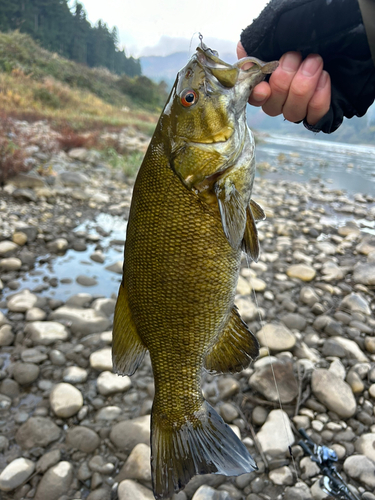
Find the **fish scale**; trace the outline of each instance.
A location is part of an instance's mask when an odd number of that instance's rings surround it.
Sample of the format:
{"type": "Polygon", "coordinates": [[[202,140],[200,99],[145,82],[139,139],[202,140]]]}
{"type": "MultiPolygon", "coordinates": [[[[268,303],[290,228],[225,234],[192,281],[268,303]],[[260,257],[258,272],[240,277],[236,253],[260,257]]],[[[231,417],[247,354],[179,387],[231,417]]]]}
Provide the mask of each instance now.
{"type": "Polygon", "coordinates": [[[115,311],[113,333],[113,360],[116,373],[132,375],[149,350],[155,381],[155,394],[151,417],[151,464],[153,491],[156,499],[164,499],[183,488],[193,475],[210,473],[237,475],[255,470],[256,464],[241,441],[202,396],[201,375],[204,367],[213,372],[236,372],[247,366],[258,354],[258,342],[240,317],[234,304],[242,247],[256,260],[260,250],[251,205],[262,216],[262,210],[251,202],[251,191],[255,169],[253,141],[246,125],[245,106],[251,88],[276,66],[256,61],[254,69],[246,70],[224,63],[213,52],[202,45],[186,66],[179,73],[169,99],[159,121],[135,183],[127,230],[124,258],[124,272],[115,311]]]}

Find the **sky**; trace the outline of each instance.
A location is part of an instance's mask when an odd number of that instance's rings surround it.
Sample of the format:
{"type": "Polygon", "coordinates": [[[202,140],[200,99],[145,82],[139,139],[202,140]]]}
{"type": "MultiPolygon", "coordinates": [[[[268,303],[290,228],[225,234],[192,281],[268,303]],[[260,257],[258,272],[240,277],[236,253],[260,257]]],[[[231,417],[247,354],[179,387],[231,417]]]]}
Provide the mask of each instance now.
{"type": "MultiPolygon", "coordinates": [[[[241,32],[259,14],[266,4],[268,0],[217,0],[207,3],[203,0],[134,0],[80,0],[84,7],[89,21],[94,25],[100,18],[111,28],[117,25],[121,47],[125,49],[127,56],[139,57],[149,55],[167,55],[174,52],[183,51],[194,52],[198,41],[198,32],[202,33],[205,43],[211,46],[220,52],[235,52],[235,48],[241,32]]],[[[75,0],[70,1],[71,6],[75,0]]]]}

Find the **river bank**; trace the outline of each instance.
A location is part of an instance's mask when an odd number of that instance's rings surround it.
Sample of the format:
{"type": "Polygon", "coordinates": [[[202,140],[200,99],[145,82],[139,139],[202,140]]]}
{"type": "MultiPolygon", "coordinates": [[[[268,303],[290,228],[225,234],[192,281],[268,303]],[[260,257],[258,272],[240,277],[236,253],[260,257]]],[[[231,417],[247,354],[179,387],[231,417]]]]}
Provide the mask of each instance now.
{"type": "MultiPolygon", "coordinates": [[[[132,181],[104,163],[96,152],[80,148],[63,153],[55,150],[41,161],[40,150],[29,151],[37,164],[31,175],[20,176],[0,192],[0,487],[4,500],[28,498],[42,499],[135,500],[151,499],[149,462],[149,418],[154,388],[150,362],[148,357],[132,378],[113,376],[110,354],[111,330],[116,293],[121,277],[123,244],[132,191],[132,181]],[[39,162],[44,161],[43,177],[35,173],[39,162]]],[[[375,276],[374,193],[347,194],[317,179],[306,182],[267,179],[266,170],[263,177],[256,180],[253,198],[265,208],[267,219],[258,224],[262,252],[258,263],[243,263],[235,299],[242,315],[262,345],[260,359],[238,375],[204,376],[203,393],[208,400],[240,435],[257,462],[260,471],[230,479],[219,476],[198,476],[174,500],[265,500],[270,499],[302,500],[325,498],[317,484],[319,469],[303,452],[294,429],[305,428],[315,441],[333,448],[339,456],[338,470],[364,500],[374,500],[375,476],[375,321],[373,317],[375,276]],[[276,375],[283,411],[278,402],[270,362],[276,375]],[[287,446],[292,446],[293,461],[287,446]]],[[[287,155],[282,164],[292,169],[295,159],[287,155]]],[[[279,168],[276,162],[267,169],[279,168]]]]}

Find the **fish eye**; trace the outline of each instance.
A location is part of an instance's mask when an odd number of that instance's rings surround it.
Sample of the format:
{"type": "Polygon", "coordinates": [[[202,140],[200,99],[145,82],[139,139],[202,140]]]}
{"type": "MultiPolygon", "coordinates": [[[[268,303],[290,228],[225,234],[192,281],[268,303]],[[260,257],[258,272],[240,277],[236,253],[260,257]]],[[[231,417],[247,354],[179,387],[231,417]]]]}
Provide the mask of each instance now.
{"type": "Polygon", "coordinates": [[[189,107],[193,105],[197,102],[198,98],[197,94],[194,90],[190,89],[185,89],[180,95],[181,104],[185,107],[189,107]]]}

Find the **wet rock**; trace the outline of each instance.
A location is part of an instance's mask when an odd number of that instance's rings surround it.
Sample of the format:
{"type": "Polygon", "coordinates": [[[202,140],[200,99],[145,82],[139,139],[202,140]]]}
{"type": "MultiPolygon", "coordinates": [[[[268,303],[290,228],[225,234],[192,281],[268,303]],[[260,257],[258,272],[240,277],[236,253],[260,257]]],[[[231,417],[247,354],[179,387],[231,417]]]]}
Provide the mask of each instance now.
{"type": "Polygon", "coordinates": [[[296,338],[290,330],[283,325],[271,323],[272,324],[267,324],[257,333],[257,337],[261,346],[268,347],[272,351],[282,351],[291,350],[294,346],[296,342],[296,338]]]}
{"type": "Polygon", "coordinates": [[[88,287],[92,286],[96,286],[98,283],[96,279],[86,276],[82,275],[78,275],[76,279],[77,283],[83,286],[87,286],[88,287]]]}
{"type": "Polygon", "coordinates": [[[68,492],[73,479],[73,465],[66,461],[61,461],[46,472],[42,478],[37,488],[34,499],[37,500],[58,500],[63,495],[68,492]]]}
{"type": "Polygon", "coordinates": [[[70,384],[66,383],[60,383],[55,386],[52,390],[50,394],[50,404],[52,409],[57,416],[64,418],[68,418],[77,413],[83,405],[83,398],[81,392],[76,388],[70,384]]]}
{"type": "Polygon", "coordinates": [[[371,310],[367,301],[359,294],[355,293],[352,293],[344,297],[340,304],[340,309],[345,310],[351,312],[358,312],[362,313],[366,315],[371,315],[371,310]]]}
{"type": "Polygon", "coordinates": [[[104,263],[105,259],[105,258],[102,252],[100,251],[95,251],[94,253],[90,255],[90,259],[91,259],[96,262],[100,263],[104,263]]]}
{"type": "Polygon", "coordinates": [[[252,389],[259,392],[270,401],[278,401],[279,396],[280,396],[282,403],[289,403],[297,397],[298,393],[298,385],[293,370],[293,364],[289,362],[276,361],[260,368],[255,370],[254,374],[249,378],[249,384],[252,389]],[[278,383],[278,388],[275,387],[274,374],[278,383]]]}
{"type": "Polygon", "coordinates": [[[60,323],[56,322],[48,321],[35,321],[25,326],[25,333],[31,336],[31,338],[35,344],[50,345],[58,341],[66,341],[69,337],[69,333],[65,326],[60,323]]]}
{"type": "Polygon", "coordinates": [[[305,264],[296,264],[289,267],[288,266],[287,272],[286,270],[287,274],[290,278],[297,278],[303,281],[310,281],[314,279],[316,274],[316,272],[314,268],[305,264]]]}
{"type": "Polygon", "coordinates": [[[355,455],[347,458],[344,463],[344,469],[347,474],[354,479],[358,479],[360,481],[366,486],[374,491],[375,485],[375,463],[366,456],[364,455],[355,455]]]}
{"type": "Polygon", "coordinates": [[[112,427],[110,434],[110,438],[112,442],[118,449],[122,450],[131,451],[138,443],[149,444],[150,440],[150,415],[140,417],[130,420],[120,422],[112,427]]]}
{"type": "Polygon", "coordinates": [[[328,370],[322,369],[318,369],[313,371],[311,383],[312,390],[316,398],[329,409],[337,414],[342,418],[349,418],[355,414],[357,406],[353,393],[349,385],[334,374],[328,370]]]}
{"type": "Polygon", "coordinates": [[[128,479],[123,481],[119,484],[118,491],[118,499],[121,500],[155,500],[152,491],[138,483],[132,480],[128,479]]]}
{"type": "Polygon", "coordinates": [[[357,452],[365,456],[374,462],[375,462],[375,434],[373,433],[367,433],[369,434],[364,434],[358,438],[355,444],[355,448],[357,452]]]}
{"type": "Polygon", "coordinates": [[[111,272],[122,275],[123,273],[123,261],[117,261],[117,262],[113,264],[106,267],[105,269],[111,272]]]}
{"type": "Polygon", "coordinates": [[[53,241],[52,241],[47,244],[47,247],[51,253],[60,253],[64,252],[68,249],[69,245],[68,241],[64,238],[59,238],[53,241]]]}
{"type": "Polygon", "coordinates": [[[113,373],[109,371],[103,371],[99,376],[97,380],[97,385],[99,393],[106,396],[119,392],[125,392],[130,389],[131,385],[132,385],[130,377],[126,376],[121,376],[113,373]]]}
{"type": "Polygon", "coordinates": [[[268,416],[266,421],[257,435],[258,440],[263,451],[268,457],[275,457],[286,454],[288,447],[294,444],[294,437],[290,426],[289,419],[285,412],[282,410],[272,410],[268,416]]]}
{"type": "Polygon", "coordinates": [[[35,306],[38,300],[37,296],[26,289],[21,292],[14,295],[8,300],[7,305],[9,311],[14,312],[25,312],[35,306]]]}
{"type": "Polygon", "coordinates": [[[35,465],[33,461],[23,458],[17,458],[7,465],[0,475],[0,491],[11,491],[13,490],[25,482],[33,473],[35,469],[35,465]]]}
{"type": "Polygon", "coordinates": [[[59,438],[61,432],[59,428],[53,421],[48,418],[36,416],[38,417],[30,417],[27,422],[21,425],[16,434],[16,443],[24,449],[29,449],[38,446],[45,447],[59,438]]]}
{"type": "Polygon", "coordinates": [[[151,472],[150,461],[151,453],[150,446],[140,443],[133,448],[133,449],[127,460],[116,478],[116,481],[120,482],[126,479],[132,479],[137,480],[143,482],[151,482],[151,472]]]}
{"type": "Polygon", "coordinates": [[[30,384],[35,381],[38,377],[40,372],[40,368],[36,364],[30,363],[23,363],[19,362],[14,364],[12,372],[13,376],[17,383],[21,385],[26,385],[30,384]]]}
{"type": "Polygon", "coordinates": [[[59,449],[55,449],[48,452],[43,455],[38,461],[36,465],[36,471],[43,474],[51,467],[57,464],[61,459],[61,452],[59,449]]]}
{"type": "Polygon", "coordinates": [[[83,308],[77,308],[69,306],[61,306],[50,314],[50,319],[57,320],[63,320],[71,322],[70,328],[73,333],[77,334],[81,337],[91,333],[102,332],[108,329],[110,325],[109,319],[105,316],[90,308],[85,309],[83,308]]]}
{"type": "Polygon", "coordinates": [[[113,367],[112,362],[112,352],[111,348],[104,348],[94,352],[90,356],[90,367],[99,371],[112,371],[113,367]]]}
{"type": "Polygon", "coordinates": [[[69,448],[73,448],[88,454],[93,453],[100,443],[100,439],[97,433],[91,429],[84,426],[77,426],[72,428],[68,429],[66,437],[66,444],[69,448]]]}
{"type": "Polygon", "coordinates": [[[80,367],[74,366],[70,366],[65,369],[63,373],[63,381],[72,384],[84,383],[87,380],[88,374],[86,370],[80,367]]]}

